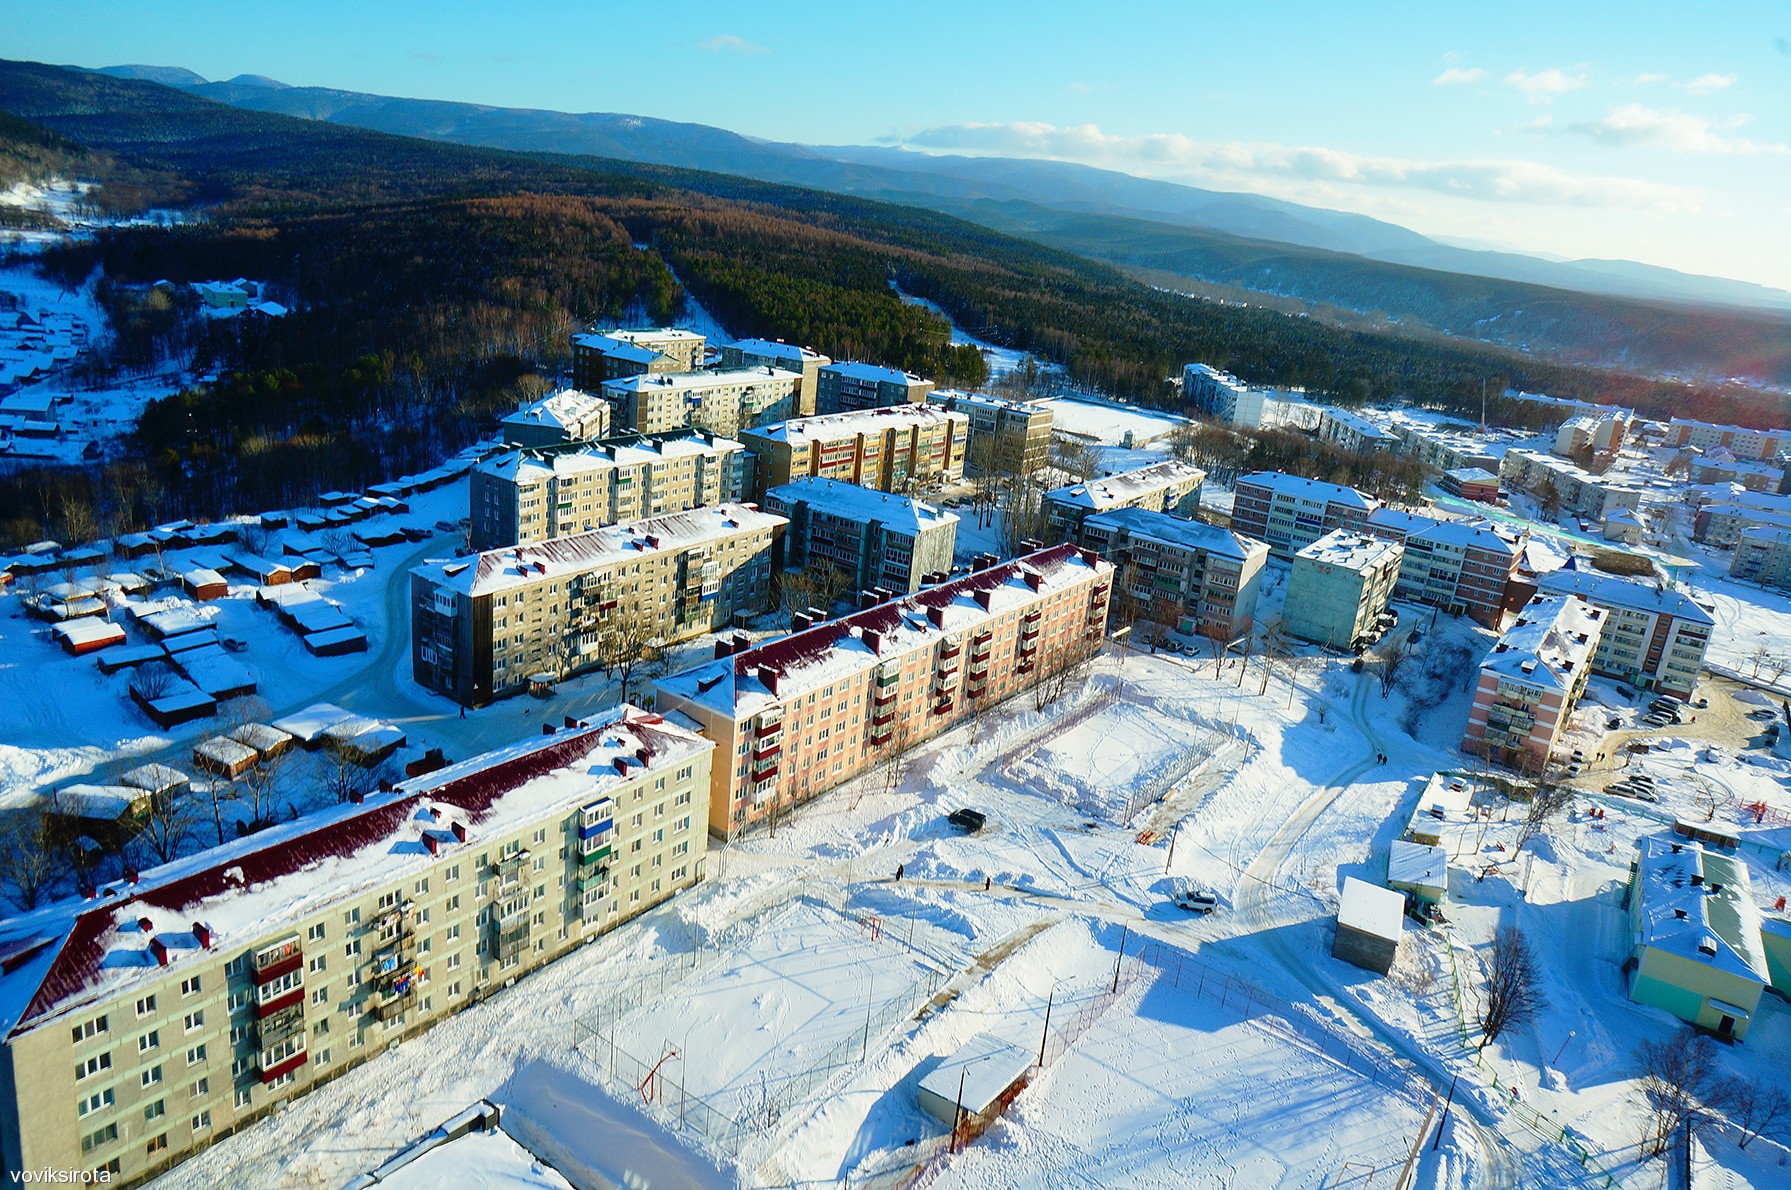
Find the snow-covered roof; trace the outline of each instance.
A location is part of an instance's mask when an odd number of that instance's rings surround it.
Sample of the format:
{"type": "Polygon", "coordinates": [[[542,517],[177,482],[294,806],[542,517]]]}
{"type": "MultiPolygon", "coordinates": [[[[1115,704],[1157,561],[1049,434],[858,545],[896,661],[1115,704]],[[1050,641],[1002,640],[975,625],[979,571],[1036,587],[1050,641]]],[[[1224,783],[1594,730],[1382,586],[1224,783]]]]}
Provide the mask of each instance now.
{"type": "Polygon", "coordinates": [[[1396,562],[1403,551],[1400,545],[1356,530],[1336,529],[1324,535],[1298,551],[1295,557],[1312,563],[1319,563],[1358,573],[1381,565],[1396,562]]]}
{"type": "Polygon", "coordinates": [[[1021,1048],[986,1033],[978,1033],[971,1037],[954,1052],[943,1057],[938,1065],[920,1080],[919,1088],[954,1109],[960,1105],[970,1115],[981,1115],[1028,1071],[1035,1057],[1031,1050],[1021,1048]]]}
{"type": "Polygon", "coordinates": [[[1397,436],[1389,430],[1355,413],[1336,407],[1324,407],[1323,414],[1331,420],[1347,427],[1356,433],[1366,437],[1393,440],[1397,436]]]}
{"type": "Polygon", "coordinates": [[[1481,662],[1481,670],[1529,685],[1569,691],[1595,651],[1604,613],[1574,594],[1539,595],[1532,599],[1481,662]]]}
{"type": "Polygon", "coordinates": [[[1443,520],[1411,532],[1410,538],[1464,549],[1474,548],[1515,558],[1521,548],[1519,539],[1509,536],[1494,523],[1481,519],[1468,520],[1443,520]]]}
{"type": "Polygon", "coordinates": [[[801,381],[801,376],[797,373],[765,366],[751,368],[719,371],[643,374],[608,380],[603,383],[604,391],[619,394],[644,391],[664,391],[689,394],[704,390],[762,383],[784,383],[793,385],[801,381]]]}
{"type": "Polygon", "coordinates": [[[1390,940],[1398,940],[1401,934],[1405,900],[1401,894],[1385,887],[1368,883],[1354,877],[1346,877],[1342,888],[1338,919],[1338,925],[1390,940]]]}
{"type": "Polygon", "coordinates": [[[1442,888],[1447,886],[1448,853],[1440,846],[1404,841],[1393,841],[1390,846],[1388,865],[1388,880],[1390,884],[1407,885],[1420,888],[1442,888]]]}
{"type": "Polygon", "coordinates": [[[880,434],[889,430],[905,431],[916,426],[956,423],[967,427],[969,416],[922,402],[803,417],[741,431],[743,438],[750,436],[771,441],[787,441],[793,444],[812,444],[832,441],[860,434],[880,434]]]}
{"type": "Polygon", "coordinates": [[[1206,474],[1201,468],[1175,460],[1166,461],[1084,483],[1071,484],[1045,493],[1044,500],[1099,512],[1181,483],[1203,483],[1206,474]]]}
{"type": "Polygon", "coordinates": [[[1769,976],[1761,938],[1761,916],[1754,900],[1745,860],[1704,849],[1699,843],[1667,834],[1645,836],[1637,841],[1638,942],[1709,966],[1735,976],[1767,982],[1769,976]]]}
{"type": "Polygon", "coordinates": [[[122,627],[96,616],[90,616],[62,622],[53,626],[53,631],[72,647],[91,646],[109,642],[122,641],[127,637],[122,627]]]}
{"type": "Polygon", "coordinates": [[[149,796],[148,792],[140,788],[122,785],[72,784],[55,793],[54,808],[60,814],[95,820],[110,821],[121,817],[149,796]]]}
{"type": "Polygon", "coordinates": [[[1595,606],[1610,607],[1668,616],[1713,627],[1715,623],[1712,614],[1684,592],[1667,588],[1664,584],[1642,583],[1586,569],[1573,568],[1557,570],[1539,579],[1538,586],[1545,593],[1555,595],[1571,594],[1579,596],[1595,606]]]}
{"type": "Polygon", "coordinates": [[[1444,475],[1462,484],[1497,484],[1498,476],[1492,472],[1480,467],[1464,467],[1445,471],[1444,475]]]}
{"type": "Polygon", "coordinates": [[[989,620],[1048,597],[1078,581],[1111,570],[1111,565],[1091,552],[1069,545],[1059,545],[794,633],[660,679],[654,685],[661,691],[736,718],[758,712],[761,708],[874,668],[883,658],[903,654],[949,635],[966,633],[989,620]],[[770,676],[776,692],[764,681],[770,676]]]}
{"type": "Polygon", "coordinates": [[[914,531],[960,520],[955,514],[908,496],[884,492],[824,477],[798,479],[769,489],[764,493],[768,509],[789,508],[804,502],[816,510],[835,516],[860,522],[876,521],[893,528],[914,531]]]}
{"type": "Polygon", "coordinates": [[[856,361],[838,361],[824,366],[822,371],[865,382],[897,384],[907,386],[928,383],[924,378],[901,369],[885,367],[856,361]]]}
{"type": "Polygon", "coordinates": [[[630,434],[583,441],[552,447],[514,448],[480,461],[474,469],[477,473],[521,481],[594,472],[684,457],[744,451],[744,446],[735,440],[695,430],[651,435],[630,434]]]}
{"type": "Polygon", "coordinates": [[[718,505],[670,513],[531,544],[490,550],[472,557],[426,562],[412,571],[444,587],[471,595],[484,595],[558,576],[584,573],[605,565],[686,548],[760,530],[769,531],[788,523],[786,519],[748,505],[725,503],[718,505]]]}
{"type": "Polygon", "coordinates": [[[556,429],[575,427],[606,407],[602,399],[576,389],[561,389],[506,416],[501,420],[507,424],[521,426],[541,426],[556,429]]]}
{"type": "Polygon", "coordinates": [[[441,851],[483,848],[506,830],[591,800],[645,770],[677,767],[713,748],[713,743],[626,704],[579,728],[528,740],[403,783],[390,792],[370,794],[363,803],[344,803],[142,873],[137,884],[116,883],[100,889],[98,900],[61,901],[0,923],[0,951],[9,957],[0,980],[0,1031],[9,1033],[59,1013],[121,993],[165,972],[150,953],[151,941],[161,942],[173,967],[205,945],[192,928],[197,922],[209,932],[212,949],[236,949],[307,915],[365,895],[374,887],[401,881],[435,861],[422,840],[433,837],[441,851]],[[468,831],[463,843],[451,831],[456,824],[468,831]]]}
{"type": "Polygon", "coordinates": [[[1473,783],[1461,775],[1439,772],[1431,775],[1414,808],[1408,828],[1408,833],[1434,834],[1441,826],[1473,821],[1472,804],[1475,793],[1473,783]]]}
{"type": "Polygon", "coordinates": [[[826,364],[831,363],[830,357],[800,345],[761,339],[744,339],[732,344],[733,348],[744,355],[766,358],[791,360],[801,364],[811,363],[826,364]]]}
{"type": "Polygon", "coordinates": [[[1256,555],[1266,555],[1270,548],[1267,543],[1221,527],[1146,508],[1123,508],[1090,515],[1084,522],[1084,529],[1111,532],[1122,529],[1133,539],[1142,539],[1241,561],[1256,555]]]}
{"type": "Polygon", "coordinates": [[[993,410],[1009,410],[1032,416],[1043,414],[1049,415],[1051,411],[1046,405],[954,389],[935,389],[927,398],[934,403],[956,407],[963,406],[972,406],[993,410]]]}
{"type": "Polygon", "coordinates": [[[1239,477],[1235,485],[1249,484],[1266,488],[1276,494],[1291,498],[1356,507],[1368,512],[1379,506],[1379,501],[1349,486],[1333,484],[1276,471],[1259,471],[1239,477]]]}

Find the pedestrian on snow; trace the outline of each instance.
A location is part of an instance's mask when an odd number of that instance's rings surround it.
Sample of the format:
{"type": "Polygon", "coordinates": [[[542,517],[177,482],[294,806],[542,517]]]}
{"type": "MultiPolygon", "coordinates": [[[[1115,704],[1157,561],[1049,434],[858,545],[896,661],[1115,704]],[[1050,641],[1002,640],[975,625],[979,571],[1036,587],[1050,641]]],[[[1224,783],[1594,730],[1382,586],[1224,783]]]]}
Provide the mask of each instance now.
{"type": "Polygon", "coordinates": [[[985,891],[990,891],[992,884],[992,877],[985,876],[985,891]]]}
{"type": "Polygon", "coordinates": [[[466,718],[466,709],[463,704],[459,709],[459,718],[463,720],[466,718]]]}
{"type": "Polygon", "coordinates": [[[899,863],[895,875],[895,881],[899,882],[902,878],[905,870],[905,865],[899,863]]]}

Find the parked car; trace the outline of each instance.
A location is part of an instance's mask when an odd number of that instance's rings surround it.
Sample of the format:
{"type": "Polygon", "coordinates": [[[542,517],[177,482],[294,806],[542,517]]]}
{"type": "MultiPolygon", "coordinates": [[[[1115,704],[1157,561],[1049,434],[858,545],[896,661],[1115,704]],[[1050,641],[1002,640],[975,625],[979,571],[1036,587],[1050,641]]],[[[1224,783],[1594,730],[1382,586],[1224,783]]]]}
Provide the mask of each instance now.
{"type": "Polygon", "coordinates": [[[1185,877],[1174,878],[1171,893],[1171,899],[1174,904],[1187,911],[1204,915],[1212,913],[1218,909],[1220,904],[1217,894],[1209,888],[1185,877]]]}
{"type": "Polygon", "coordinates": [[[981,830],[986,823],[986,815],[979,811],[967,808],[962,808],[951,813],[948,817],[948,822],[966,833],[975,833],[981,830]]]}

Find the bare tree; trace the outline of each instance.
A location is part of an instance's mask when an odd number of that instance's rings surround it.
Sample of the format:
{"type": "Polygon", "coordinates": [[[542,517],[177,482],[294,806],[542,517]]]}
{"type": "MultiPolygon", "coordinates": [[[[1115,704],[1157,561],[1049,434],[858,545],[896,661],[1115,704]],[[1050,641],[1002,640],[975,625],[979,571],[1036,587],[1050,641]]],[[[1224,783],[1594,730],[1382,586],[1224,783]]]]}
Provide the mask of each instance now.
{"type": "Polygon", "coordinates": [[[1766,681],[1771,685],[1777,685],[1786,672],[1791,669],[1791,658],[1783,654],[1769,653],[1762,667],[1767,673],[1766,681]]]}
{"type": "Polygon", "coordinates": [[[284,798],[287,782],[286,761],[289,753],[265,757],[232,779],[236,790],[234,800],[248,809],[249,815],[248,830],[253,831],[269,825],[274,821],[279,802],[284,798]]]}
{"type": "Polygon", "coordinates": [[[150,797],[141,829],[134,842],[158,862],[168,863],[180,854],[198,826],[199,812],[189,797],[158,792],[150,797]]]}
{"type": "Polygon", "coordinates": [[[1633,1053],[1639,1080],[1634,1094],[1645,1112],[1640,1148],[1642,1158],[1662,1154],[1681,1125],[1694,1126],[1703,1113],[1720,1102],[1722,1091],[1708,1041],[1688,1029],[1664,1041],[1644,1040],[1633,1053]]]}
{"type": "Polygon", "coordinates": [[[339,741],[326,737],[318,753],[318,800],[326,804],[344,802],[373,783],[357,755],[339,741]]]}
{"type": "Polygon", "coordinates": [[[172,689],[177,676],[168,662],[161,660],[153,660],[138,666],[129,685],[146,701],[152,702],[167,695],[172,689]]]}
{"type": "Polygon", "coordinates": [[[1745,1149],[1752,1140],[1769,1132],[1777,1133],[1782,1121],[1791,1120],[1791,1097],[1784,1088],[1758,1080],[1735,1077],[1724,1080],[1720,1085],[1715,1096],[1721,1103],[1731,1122],[1738,1132],[1737,1147],[1745,1149]]]}
{"type": "Polygon", "coordinates": [[[1027,541],[1045,541],[1049,528],[1038,490],[1029,480],[1012,484],[1002,496],[1000,506],[1001,517],[997,535],[997,546],[1000,553],[1009,558],[1022,554],[1027,541]]]}
{"type": "Polygon", "coordinates": [[[1505,926],[1497,931],[1486,972],[1485,987],[1480,1006],[1479,1021],[1482,1031],[1480,1050],[1511,1028],[1529,1023],[1549,1001],[1539,985],[1539,975],[1533,954],[1523,933],[1515,927],[1505,926]]]}
{"type": "Polygon", "coordinates": [[[1771,659],[1772,655],[1769,649],[1764,645],[1758,645],[1748,654],[1746,660],[1752,665],[1751,676],[1758,678],[1762,667],[1771,659]]]}
{"type": "Polygon", "coordinates": [[[635,605],[625,609],[619,608],[603,626],[601,641],[604,664],[616,674],[619,682],[618,700],[625,702],[628,698],[630,684],[638,668],[660,656],[665,648],[659,633],[659,626],[643,606],[635,605]]]}
{"type": "Polygon", "coordinates": [[[1525,818],[1516,839],[1513,857],[1520,853],[1530,840],[1552,820],[1564,812],[1573,800],[1574,790],[1570,787],[1547,779],[1537,785],[1528,804],[1525,818]]]}
{"type": "Polygon", "coordinates": [[[1050,450],[1050,466],[1072,477],[1077,481],[1087,481],[1100,471],[1100,455],[1090,442],[1056,433],[1052,438],[1050,450]]]}
{"type": "Polygon", "coordinates": [[[10,899],[24,912],[34,909],[55,884],[63,869],[63,861],[55,845],[48,802],[6,814],[0,821],[0,880],[5,882],[10,899]]]}
{"type": "Polygon", "coordinates": [[[226,808],[235,805],[239,789],[233,782],[217,779],[203,782],[201,795],[205,800],[218,845],[222,845],[227,839],[225,828],[226,808]]]}
{"type": "Polygon", "coordinates": [[[1381,646],[1378,658],[1378,668],[1381,695],[1385,697],[1390,693],[1399,671],[1411,654],[1410,633],[1390,637],[1381,646]]]}

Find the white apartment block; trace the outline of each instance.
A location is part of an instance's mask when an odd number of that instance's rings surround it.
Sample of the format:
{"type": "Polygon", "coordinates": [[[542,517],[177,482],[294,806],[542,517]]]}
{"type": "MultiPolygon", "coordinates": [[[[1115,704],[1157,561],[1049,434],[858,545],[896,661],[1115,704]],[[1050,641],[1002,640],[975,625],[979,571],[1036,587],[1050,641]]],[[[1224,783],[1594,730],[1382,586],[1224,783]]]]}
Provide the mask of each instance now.
{"type": "Polygon", "coordinates": [[[1538,771],[1556,757],[1557,743],[1588,682],[1606,613],[1574,595],[1537,595],[1480,663],[1474,701],[1462,743],[1462,750],[1520,770],[1538,771]]]}
{"type": "Polygon", "coordinates": [[[1091,515],[1128,508],[1142,508],[1191,518],[1198,508],[1200,493],[1207,474],[1201,469],[1180,461],[1170,460],[1152,465],[1054,489],[1043,494],[1041,504],[1051,533],[1060,540],[1074,540],[1084,520],[1091,515]]]}
{"type": "Polygon", "coordinates": [[[1682,591],[1667,589],[1663,584],[1639,582],[1578,568],[1557,570],[1538,579],[1540,592],[1552,595],[1574,594],[1606,614],[1592,662],[1594,671],[1641,688],[1689,700],[1696,686],[1715,623],[1712,614],[1682,591]]]}
{"type": "Polygon", "coordinates": [[[1732,548],[1737,545],[1743,532],[1749,528],[1762,527],[1777,529],[1791,529],[1791,497],[1774,494],[1749,492],[1726,488],[1727,496],[1708,500],[1699,507],[1694,517],[1694,538],[1702,543],[1720,548],[1732,548]]]}
{"type": "Polygon", "coordinates": [[[902,370],[843,360],[820,366],[818,373],[816,413],[823,415],[920,403],[934,390],[934,382],[902,370]]]}
{"type": "Polygon", "coordinates": [[[114,1185],[139,1183],[472,1004],[705,878],[704,804],[711,782],[713,743],[647,712],[624,705],[598,719],[492,753],[105,886],[92,898],[50,904],[0,923],[0,1004],[4,1005],[5,1042],[0,1051],[0,1162],[10,1174],[51,1170],[104,1172],[114,1185]]]}
{"type": "Polygon", "coordinates": [[[926,575],[946,575],[952,568],[959,519],[955,514],[910,497],[823,478],[809,478],[771,488],[765,493],[764,510],[790,521],[784,536],[784,565],[790,569],[825,567],[845,576],[855,591],[879,588],[906,594],[918,589],[926,575]]]}
{"type": "Polygon", "coordinates": [[[600,391],[612,410],[612,424],[639,433],[657,433],[693,427],[730,437],[751,426],[788,419],[794,413],[796,392],[803,378],[797,373],[766,367],[726,371],[642,374],[605,381],[600,391]]]}
{"type": "Polygon", "coordinates": [[[1224,528],[1145,508],[1126,508],[1087,516],[1081,523],[1078,542],[1115,565],[1119,599],[1144,616],[1156,619],[1159,606],[1173,610],[1164,620],[1179,631],[1231,641],[1253,626],[1261,573],[1270,551],[1267,544],[1224,528]]]}
{"type": "Polygon", "coordinates": [[[767,609],[774,539],[787,522],[748,505],[730,503],[653,517],[570,536],[453,559],[427,562],[411,571],[412,663],[415,680],[468,706],[482,706],[497,698],[604,663],[618,649],[652,636],[668,643],[729,626],[737,614],[756,614],[767,609]]]}
{"type": "Polygon", "coordinates": [[[1791,588],[1791,529],[1758,526],[1742,530],[1729,571],[1733,578],[1778,588],[1791,588]]]}
{"type": "Polygon", "coordinates": [[[825,477],[890,492],[902,492],[939,486],[963,479],[970,418],[927,403],[921,403],[794,419],[741,432],[741,440],[753,456],[751,480],[755,492],[806,477],[825,477]]]}
{"type": "Polygon", "coordinates": [[[1282,622],[1284,629],[1298,638],[1336,649],[1352,649],[1376,637],[1399,577],[1404,546],[1354,529],[1337,529],[1294,553],[1282,622]]]}
{"type": "Polygon", "coordinates": [[[1537,496],[1552,488],[1563,510],[1586,518],[1602,519],[1619,510],[1635,511],[1639,506],[1643,492],[1635,486],[1596,475],[1563,458],[1537,451],[1514,449],[1506,452],[1501,462],[1499,473],[1501,481],[1507,488],[1516,488],[1537,496]]]}
{"type": "Polygon", "coordinates": [[[1670,420],[1665,446],[1706,450],[1721,447],[1739,459],[1770,462],[1791,449],[1791,430],[1763,430],[1731,425],[1724,425],[1674,417],[1670,420]]]}
{"type": "Polygon", "coordinates": [[[1267,391],[1251,387],[1229,373],[1202,363],[1186,364],[1183,371],[1183,396],[1203,416],[1221,423],[1255,429],[1262,427],[1267,391]]]}
{"type": "Polygon", "coordinates": [[[1051,410],[1043,405],[948,389],[934,391],[928,398],[931,403],[969,418],[968,468],[975,474],[1026,475],[1041,469],[1048,462],[1053,423],[1051,410]]]}
{"type": "Polygon", "coordinates": [[[610,431],[610,409],[603,400],[576,389],[562,389],[537,401],[525,404],[499,421],[499,433],[506,442],[523,447],[543,448],[603,437],[610,431]]]}
{"type": "Polygon", "coordinates": [[[728,369],[772,368],[798,374],[801,378],[795,394],[791,416],[810,416],[816,414],[819,369],[832,363],[830,357],[805,347],[778,341],[758,339],[746,339],[721,347],[721,367],[728,369]]]}
{"type": "Polygon", "coordinates": [[[1335,407],[1326,407],[1321,411],[1318,436],[1322,440],[1357,453],[1367,453],[1398,448],[1400,440],[1397,434],[1355,413],[1335,407]]]}
{"type": "Polygon", "coordinates": [[[1291,555],[1336,528],[1361,528],[1370,514],[1381,505],[1378,500],[1348,486],[1332,484],[1279,472],[1255,472],[1240,477],[1234,482],[1233,529],[1268,543],[1277,554],[1291,555]]]}
{"type": "Polygon", "coordinates": [[[746,451],[740,442],[698,431],[670,435],[619,437],[552,450],[515,450],[483,460],[473,468],[469,478],[470,546],[477,551],[538,542],[592,530],[609,524],[739,500],[746,496],[746,451]]]}
{"type": "Polygon", "coordinates": [[[606,381],[632,375],[691,372],[701,368],[705,362],[706,340],[702,334],[677,328],[627,329],[577,335],[572,340],[573,383],[582,390],[595,391],[606,381]]]}

